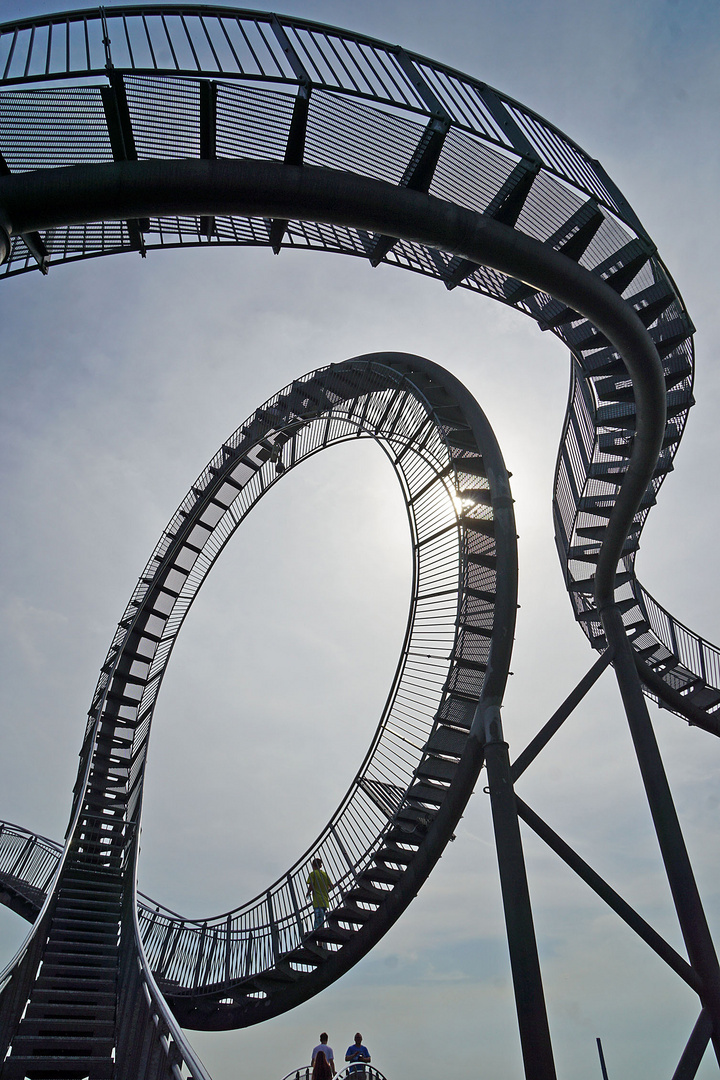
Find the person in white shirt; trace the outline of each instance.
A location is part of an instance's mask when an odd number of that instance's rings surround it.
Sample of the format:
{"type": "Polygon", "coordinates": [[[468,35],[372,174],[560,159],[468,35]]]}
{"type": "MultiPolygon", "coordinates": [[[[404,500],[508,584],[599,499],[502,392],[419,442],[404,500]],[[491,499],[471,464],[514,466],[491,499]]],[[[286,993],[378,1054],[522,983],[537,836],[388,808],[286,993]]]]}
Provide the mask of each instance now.
{"type": "Polygon", "coordinates": [[[334,1058],[334,1054],[332,1049],[328,1044],[328,1034],[324,1032],[320,1034],[320,1043],[312,1050],[311,1066],[314,1067],[317,1055],[319,1051],[323,1052],[330,1067],[333,1077],[336,1073],[334,1058]]]}

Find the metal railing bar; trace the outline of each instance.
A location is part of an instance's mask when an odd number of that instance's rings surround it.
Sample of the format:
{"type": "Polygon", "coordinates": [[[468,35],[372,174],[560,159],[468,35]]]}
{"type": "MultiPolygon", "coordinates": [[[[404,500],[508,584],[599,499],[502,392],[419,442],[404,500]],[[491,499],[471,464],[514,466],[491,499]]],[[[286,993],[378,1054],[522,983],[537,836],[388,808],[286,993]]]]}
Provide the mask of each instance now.
{"type": "Polygon", "coordinates": [[[167,25],[165,12],[161,12],[160,17],[162,24],[170,50],[176,71],[180,71],[180,67],[170,33],[167,25]]]}
{"type": "Polygon", "coordinates": [[[207,27],[204,14],[200,12],[199,17],[199,21],[210,49],[212,53],[218,72],[221,73],[222,67],[213,42],[207,27]]]}
{"type": "Polygon", "coordinates": [[[187,26],[184,13],[180,10],[178,14],[190,47],[198,72],[202,71],[202,66],[200,63],[192,37],[187,26]]]}
{"type": "MultiPolygon", "coordinates": [[[[254,24],[259,35],[265,46],[272,61],[276,67],[280,78],[285,79],[285,73],[277,59],[274,48],[269,41],[263,28],[263,23],[259,20],[255,20],[254,24]]],[[[263,70],[258,61],[256,55],[253,50],[253,54],[262,72],[263,70]]]]}

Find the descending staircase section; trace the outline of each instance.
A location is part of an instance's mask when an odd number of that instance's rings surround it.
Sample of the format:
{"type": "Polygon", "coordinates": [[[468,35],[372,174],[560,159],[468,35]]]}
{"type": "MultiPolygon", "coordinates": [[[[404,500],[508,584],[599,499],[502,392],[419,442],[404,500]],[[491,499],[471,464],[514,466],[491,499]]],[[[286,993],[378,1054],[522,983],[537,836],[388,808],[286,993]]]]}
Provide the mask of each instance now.
{"type": "MultiPolygon", "coordinates": [[[[647,693],[692,723],[720,735],[720,651],[678,622],[647,593],[635,577],[634,563],[645,521],[665,477],[672,470],[674,458],[693,399],[692,327],[665,270],[649,252],[631,248],[610,267],[605,265],[606,280],[621,291],[647,327],[661,357],[667,390],[667,421],[661,453],[652,480],[635,515],[618,570],[615,594],[647,693]]],[[[602,650],[607,646],[594,601],[594,575],[608,520],[626,472],[635,434],[635,406],[631,381],[619,356],[587,322],[566,309],[553,317],[568,324],[562,333],[573,353],[570,399],[556,470],[554,508],[557,545],[576,616],[595,649],[602,650]]],[[[555,300],[532,298],[539,316],[551,320],[555,300]]]]}
{"type": "MultiPolygon", "coordinates": [[[[126,1053],[129,1009],[116,1016],[113,1044],[106,1042],[108,994],[142,976],[146,1012],[132,1019],[132,1029],[146,1025],[161,992],[184,1027],[237,1028],[285,1011],[334,981],[376,943],[412,900],[451,837],[482,765],[482,742],[469,738],[495,641],[512,641],[516,604],[516,537],[507,477],[497,445],[478,405],[450,374],[423,358],[391,353],[363,357],[318,370],[292,383],[258,409],[224,444],[193,485],[164,532],[124,612],[103,665],[89,715],[67,846],[32,938],[42,964],[39,981],[11,999],[0,996],[0,1014],[15,1015],[16,1028],[8,1033],[7,1068],[24,1068],[28,1057],[56,1050],[93,1056],[93,1075],[104,1076],[111,1054],[126,1053]],[[262,495],[303,461],[338,442],[371,437],[385,453],[396,474],[408,513],[413,562],[410,610],[399,662],[375,736],[346,796],[321,835],[285,874],[249,903],[216,917],[191,921],[134,896],[134,862],[150,726],[161,683],[183,620],[221,550],[262,495]],[[34,1027],[36,995],[63,986],[83,997],[83,1027],[34,1027]],[[324,925],[314,930],[305,889],[314,857],[321,856],[332,881],[331,909],[324,925]]],[[[0,834],[0,880],[13,904],[28,903],[45,888],[52,873],[51,845],[9,827],[0,834]]],[[[20,983],[33,965],[29,960],[11,973],[10,985],[20,983]]]]}
{"type": "MultiPolygon", "coordinates": [[[[0,1049],[3,1059],[0,1074],[8,1080],[82,1080],[105,1080],[114,1076],[116,1017],[119,969],[122,952],[122,908],[127,876],[123,873],[124,829],[118,814],[98,814],[98,803],[107,778],[86,766],[83,771],[84,796],[71,826],[72,840],[53,868],[49,843],[29,836],[23,845],[23,862],[16,861],[3,874],[4,884],[20,897],[29,895],[18,877],[22,869],[28,876],[27,886],[40,892],[39,883],[48,884],[47,871],[56,873],[32,935],[0,982],[0,1049]]],[[[5,856],[18,836],[17,829],[2,827],[2,867],[7,865],[5,856]]]]}

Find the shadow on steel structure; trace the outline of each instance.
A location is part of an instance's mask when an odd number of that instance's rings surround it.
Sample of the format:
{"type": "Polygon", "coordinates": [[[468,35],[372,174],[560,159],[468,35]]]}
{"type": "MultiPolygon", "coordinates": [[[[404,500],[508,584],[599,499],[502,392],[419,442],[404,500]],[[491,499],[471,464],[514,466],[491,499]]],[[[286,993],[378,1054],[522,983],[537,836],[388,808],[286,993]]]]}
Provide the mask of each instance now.
{"type": "Polygon", "coordinates": [[[278,1014],[327,985],[366,953],[411,901],[451,834],[482,765],[486,764],[526,1077],[549,1080],[555,1075],[518,827],[519,816],[698,993],[702,1009],[674,1077],[693,1078],[709,1041],[720,1057],[720,972],[647,709],[645,695],[712,734],[720,734],[720,652],[674,619],[640,586],[633,568],[641,530],[674,458],[693,399],[693,328],[677,289],[637,216],[597,161],[540,116],[485,84],[395,46],[299,19],[200,5],[143,5],[39,17],[0,27],[0,243],[5,276],[99,255],[166,247],[229,244],[326,250],[408,269],[501,300],[555,333],[571,350],[571,391],[555,476],[554,507],[557,545],[574,614],[601,658],[512,766],[499,717],[515,618],[515,542],[510,493],[500,453],[479,407],[450,374],[421,358],[381,353],[321,369],[283,389],[226,442],[190,491],[160,541],[117,628],[90,710],[65,849],[6,824],[0,834],[2,898],[35,925],[0,986],[1,1077],[205,1077],[178,1027],[233,1028],[278,1014]],[[135,861],[147,738],[156,695],[182,618],[220,550],[258,497],[303,458],[344,438],[377,438],[398,474],[414,538],[414,589],[403,652],[374,742],[347,796],[316,843],[262,896],[222,916],[192,923],[135,895],[135,861]],[[683,959],[515,794],[512,787],[610,663],[615,669],[687,952],[683,959]],[[383,770],[374,751],[399,721],[393,707],[400,688],[420,677],[431,685],[416,755],[383,770]],[[314,933],[299,897],[310,859],[319,852],[340,884],[327,925],[314,933]],[[420,662],[412,643],[432,611],[446,664],[420,662]]]}

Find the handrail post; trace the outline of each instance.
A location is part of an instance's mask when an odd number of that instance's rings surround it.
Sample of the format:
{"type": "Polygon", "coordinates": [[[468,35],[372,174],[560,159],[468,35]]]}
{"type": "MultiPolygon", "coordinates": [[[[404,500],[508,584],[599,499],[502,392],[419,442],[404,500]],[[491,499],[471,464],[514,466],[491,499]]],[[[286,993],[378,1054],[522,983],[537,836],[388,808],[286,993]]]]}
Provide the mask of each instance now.
{"type": "Polygon", "coordinates": [[[229,913],[226,919],[226,933],[225,956],[225,981],[228,985],[230,981],[231,961],[231,933],[232,927],[231,916],[229,913]]]}

